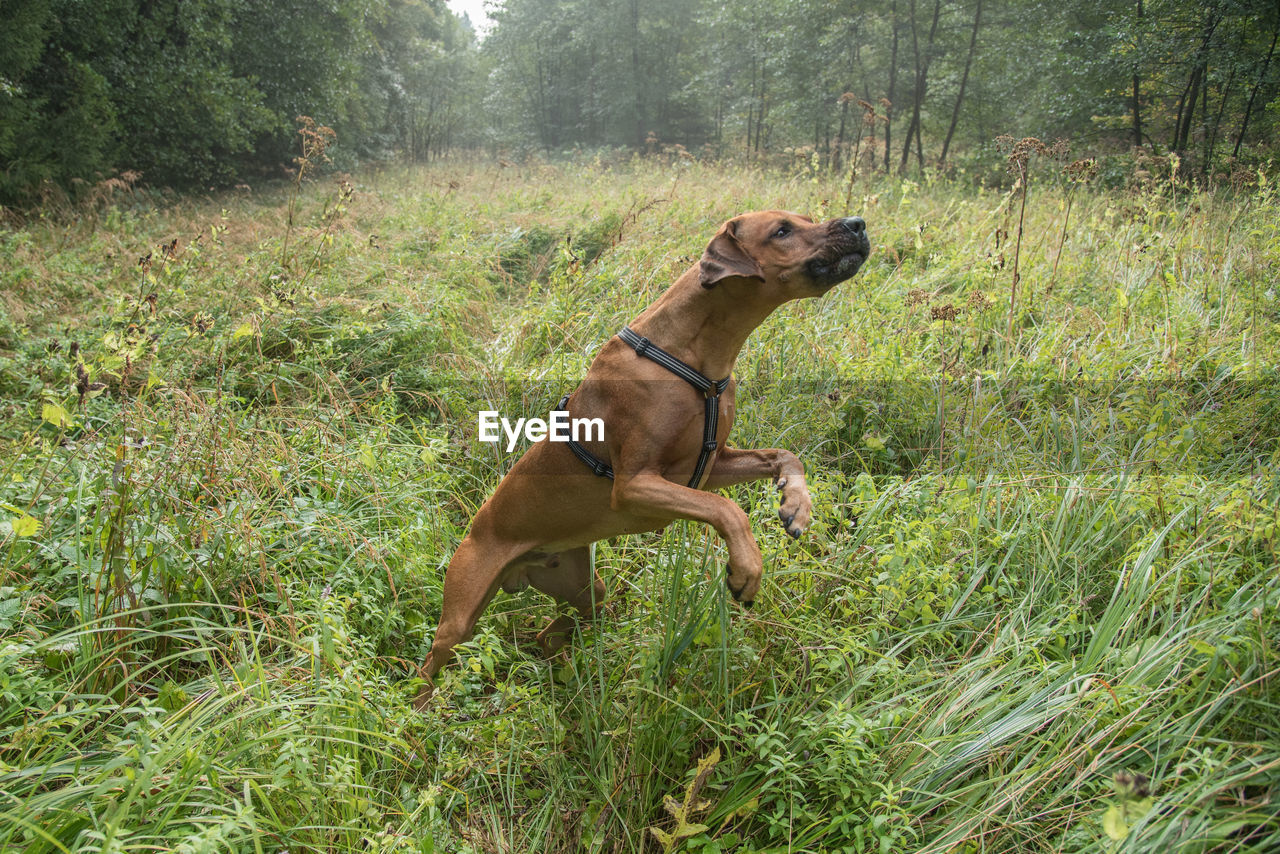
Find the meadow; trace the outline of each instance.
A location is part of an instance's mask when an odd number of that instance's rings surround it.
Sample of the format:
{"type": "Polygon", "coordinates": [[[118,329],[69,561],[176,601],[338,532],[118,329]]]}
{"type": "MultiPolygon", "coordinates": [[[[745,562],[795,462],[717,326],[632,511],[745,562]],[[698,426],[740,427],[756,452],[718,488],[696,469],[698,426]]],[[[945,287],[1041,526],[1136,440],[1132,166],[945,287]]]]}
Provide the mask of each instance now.
{"type": "Polygon", "coordinates": [[[6,851],[873,852],[1273,852],[1280,849],[1280,445],[1280,199],[1266,170],[1209,190],[1182,185],[1170,163],[1098,175],[1024,149],[1025,183],[982,190],[972,176],[843,180],[798,161],[765,169],[647,157],[511,164],[461,158],[180,199],[120,185],[0,229],[0,848],[6,851]],[[597,545],[594,558],[611,592],[606,616],[546,662],[532,639],[555,611],[540,593],[499,594],[421,715],[409,705],[439,612],[442,572],[476,509],[517,456],[476,440],[478,410],[541,415],[577,383],[597,348],[696,259],[721,221],[747,209],[865,217],[874,251],[860,274],[825,297],[784,306],[750,340],[740,359],[736,446],[788,446],[805,462],[816,511],[812,530],[795,542],[779,526],[771,484],[734,488],[764,551],[766,579],[751,613],[727,599],[720,539],[696,523],[597,545]]]}

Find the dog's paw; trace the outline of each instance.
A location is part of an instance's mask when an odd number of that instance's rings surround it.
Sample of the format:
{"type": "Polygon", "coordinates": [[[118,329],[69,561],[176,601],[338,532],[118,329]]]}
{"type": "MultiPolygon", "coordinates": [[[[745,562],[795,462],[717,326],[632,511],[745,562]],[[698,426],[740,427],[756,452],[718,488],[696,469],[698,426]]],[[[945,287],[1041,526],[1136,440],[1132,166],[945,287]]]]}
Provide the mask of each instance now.
{"type": "Polygon", "coordinates": [[[419,689],[412,703],[414,710],[420,712],[425,712],[428,708],[434,692],[434,687],[429,678],[419,689]]]}
{"type": "Polygon", "coordinates": [[[763,573],[763,561],[753,540],[750,544],[750,553],[744,553],[736,561],[731,553],[730,562],[726,569],[726,586],[734,599],[747,609],[751,608],[759,591],[763,573]]]}
{"type": "Polygon", "coordinates": [[[754,603],[754,597],[758,591],[759,581],[743,583],[735,589],[735,580],[731,571],[726,573],[726,585],[734,600],[747,610],[753,609],[754,603]]]}
{"type": "Polygon", "coordinates": [[[564,647],[568,644],[576,622],[573,618],[566,615],[560,615],[552,620],[535,638],[544,658],[551,659],[564,647]]]}
{"type": "Polygon", "coordinates": [[[794,538],[798,538],[810,525],[812,505],[804,478],[800,474],[780,477],[777,484],[782,496],[778,515],[788,533],[794,538]]]}

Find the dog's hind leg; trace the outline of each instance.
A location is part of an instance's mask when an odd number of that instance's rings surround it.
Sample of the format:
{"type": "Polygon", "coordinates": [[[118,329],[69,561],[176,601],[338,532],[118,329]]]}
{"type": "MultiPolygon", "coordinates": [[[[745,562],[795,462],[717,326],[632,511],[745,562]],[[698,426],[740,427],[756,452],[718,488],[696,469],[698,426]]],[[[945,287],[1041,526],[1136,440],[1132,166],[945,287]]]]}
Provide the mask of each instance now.
{"type": "Polygon", "coordinates": [[[550,656],[567,642],[577,620],[593,621],[602,607],[606,590],[599,576],[594,573],[589,545],[561,552],[552,560],[541,566],[529,566],[528,578],[531,585],[561,602],[567,603],[577,611],[577,616],[563,614],[555,618],[537,637],[537,642],[545,655],[550,656]]]}
{"type": "Polygon", "coordinates": [[[432,695],[434,677],[450,660],[454,645],[469,639],[480,616],[497,591],[507,564],[527,550],[527,545],[508,543],[477,535],[473,525],[473,531],[462,542],[451,560],[444,578],[442,613],[430,651],[418,673],[425,681],[414,702],[416,708],[423,709],[432,695]]]}

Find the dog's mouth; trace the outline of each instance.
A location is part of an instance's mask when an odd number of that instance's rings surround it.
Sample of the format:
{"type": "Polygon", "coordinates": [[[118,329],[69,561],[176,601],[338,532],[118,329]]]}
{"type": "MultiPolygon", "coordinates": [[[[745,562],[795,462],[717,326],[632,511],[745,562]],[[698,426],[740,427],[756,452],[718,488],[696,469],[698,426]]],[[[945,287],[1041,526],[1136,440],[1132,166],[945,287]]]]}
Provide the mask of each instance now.
{"type": "Polygon", "coordinates": [[[842,240],[822,255],[811,259],[807,264],[807,271],[814,284],[825,291],[855,275],[869,255],[870,243],[864,231],[842,240]]]}

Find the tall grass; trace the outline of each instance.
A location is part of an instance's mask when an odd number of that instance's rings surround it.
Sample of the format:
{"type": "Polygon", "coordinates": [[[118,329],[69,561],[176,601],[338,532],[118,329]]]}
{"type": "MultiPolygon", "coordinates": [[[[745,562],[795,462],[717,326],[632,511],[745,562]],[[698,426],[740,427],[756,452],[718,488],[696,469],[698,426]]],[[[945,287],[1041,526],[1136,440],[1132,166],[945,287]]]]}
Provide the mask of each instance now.
{"type": "Polygon", "coordinates": [[[789,446],[805,459],[817,513],[812,531],[795,543],[776,525],[773,490],[762,484],[732,491],[752,517],[768,570],[757,608],[747,614],[725,599],[722,543],[696,524],[596,545],[595,559],[611,590],[605,617],[549,663],[530,641],[554,609],[534,592],[498,596],[423,715],[412,711],[413,677],[439,613],[441,573],[475,511],[513,459],[474,438],[477,409],[541,412],[578,381],[595,350],[695,258],[719,221],[743,209],[777,207],[835,216],[846,186],[825,175],[644,162],[496,167],[458,161],[352,176],[353,191],[320,182],[203,202],[112,208],[91,222],[40,221],[4,232],[0,308],[0,848],[7,850],[817,851],[896,852],[1270,851],[1280,846],[1277,529],[1277,203],[1265,180],[1247,194],[1158,188],[1113,192],[1044,176],[1019,215],[1013,195],[935,179],[858,184],[875,251],[862,274],[824,299],[787,306],[752,337],[739,364],[738,446],[789,446]],[[1023,218],[1014,307],[1004,240],[1011,214],[1023,218]],[[286,234],[305,276],[280,265],[286,234]]]}

